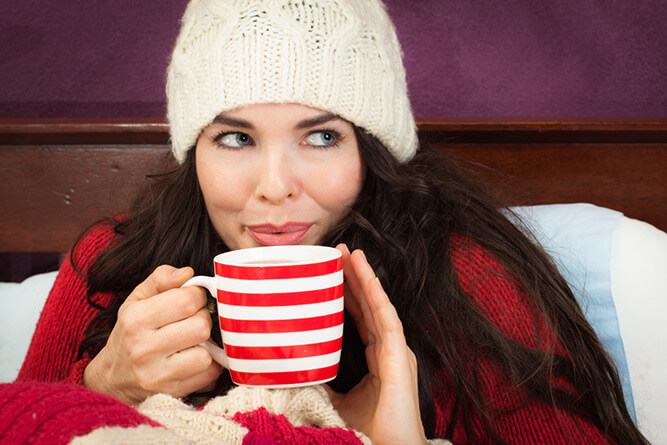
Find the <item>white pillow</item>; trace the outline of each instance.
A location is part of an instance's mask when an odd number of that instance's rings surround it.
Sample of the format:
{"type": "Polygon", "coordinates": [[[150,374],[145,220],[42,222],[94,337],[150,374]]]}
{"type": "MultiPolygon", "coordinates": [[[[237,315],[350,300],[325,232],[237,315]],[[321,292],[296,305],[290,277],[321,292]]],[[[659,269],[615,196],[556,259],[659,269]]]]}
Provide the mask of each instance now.
{"type": "Polygon", "coordinates": [[[587,204],[558,204],[514,208],[533,232],[548,253],[552,255],[559,269],[571,286],[587,317],[616,362],[629,410],[635,419],[639,428],[654,445],[667,445],[667,316],[667,234],[644,222],[628,218],[616,211],[587,204]]]}
{"type": "Polygon", "coordinates": [[[624,345],[631,381],[639,428],[654,445],[667,444],[667,234],[644,222],[623,217],[617,227],[613,237],[611,266],[612,292],[624,345]]]}
{"type": "Polygon", "coordinates": [[[20,283],[0,283],[0,383],[12,382],[17,375],[28,348],[40,313],[58,272],[50,272],[32,276],[20,283]]]}

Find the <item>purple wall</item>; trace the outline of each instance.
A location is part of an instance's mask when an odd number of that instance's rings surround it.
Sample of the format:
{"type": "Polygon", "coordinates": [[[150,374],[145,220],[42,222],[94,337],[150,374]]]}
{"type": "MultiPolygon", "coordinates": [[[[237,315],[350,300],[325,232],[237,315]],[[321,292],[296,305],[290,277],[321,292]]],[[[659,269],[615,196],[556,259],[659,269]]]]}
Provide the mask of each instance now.
{"type": "MultiPolygon", "coordinates": [[[[483,116],[666,116],[667,107],[667,9],[664,0],[466,0],[386,0],[403,44],[411,93],[416,115],[483,116]]],[[[164,73],[186,0],[139,1],[135,0],[21,0],[0,3],[0,117],[78,116],[105,117],[160,117],[164,115],[164,73]]]]}

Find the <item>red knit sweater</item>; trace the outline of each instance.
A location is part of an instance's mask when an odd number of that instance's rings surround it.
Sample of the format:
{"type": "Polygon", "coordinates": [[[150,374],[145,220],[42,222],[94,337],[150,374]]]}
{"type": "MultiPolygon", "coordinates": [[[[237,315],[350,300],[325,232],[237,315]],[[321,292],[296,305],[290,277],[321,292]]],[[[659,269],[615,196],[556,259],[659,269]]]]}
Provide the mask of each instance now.
{"type": "MultiPolygon", "coordinates": [[[[37,380],[47,382],[61,382],[81,384],[83,371],[89,362],[87,358],[76,361],[78,347],[84,337],[85,329],[96,311],[86,301],[86,281],[72,269],[69,256],[62,266],[39,319],[30,347],[17,379],[21,381],[37,380]]],[[[452,260],[463,288],[493,322],[509,336],[527,345],[544,349],[537,339],[545,339],[545,326],[536,320],[530,298],[507,279],[509,275],[499,263],[477,243],[465,241],[461,238],[453,238],[452,260]]],[[[502,370],[490,360],[482,358],[476,364],[483,393],[492,407],[497,409],[522,407],[496,419],[493,424],[500,436],[510,443],[541,444],[578,443],[608,443],[603,434],[591,425],[569,413],[560,412],[538,400],[522,405],[524,394],[512,386],[502,370]]],[[[100,226],[90,232],[76,249],[77,265],[85,272],[96,257],[109,243],[113,231],[107,226],[100,226]]],[[[439,394],[437,398],[436,415],[437,433],[444,434],[454,408],[452,394],[439,394]]],[[[455,427],[452,442],[456,443],[469,443],[460,420],[455,427]]],[[[470,419],[476,430],[483,434],[481,418],[470,419]]],[[[96,295],[96,301],[105,306],[111,295],[96,295]]],[[[568,382],[558,381],[554,385],[567,389],[572,387],[568,382]]]]}

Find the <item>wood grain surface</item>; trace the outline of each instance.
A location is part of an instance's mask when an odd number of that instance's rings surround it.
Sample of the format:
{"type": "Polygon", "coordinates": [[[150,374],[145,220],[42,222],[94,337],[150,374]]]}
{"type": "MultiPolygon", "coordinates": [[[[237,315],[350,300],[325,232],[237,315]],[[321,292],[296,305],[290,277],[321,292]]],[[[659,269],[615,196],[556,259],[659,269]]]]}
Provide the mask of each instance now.
{"type": "MultiPolygon", "coordinates": [[[[536,204],[586,202],[622,211],[626,216],[643,220],[667,232],[667,121],[658,119],[619,120],[558,119],[534,121],[527,120],[459,119],[434,117],[419,119],[420,140],[472,163],[478,171],[499,188],[512,191],[510,204],[536,204]]],[[[175,165],[169,150],[167,124],[158,119],[130,120],[50,120],[0,119],[0,252],[65,252],[83,228],[98,219],[125,211],[131,198],[146,181],[146,174],[157,173],[175,165]]]]}

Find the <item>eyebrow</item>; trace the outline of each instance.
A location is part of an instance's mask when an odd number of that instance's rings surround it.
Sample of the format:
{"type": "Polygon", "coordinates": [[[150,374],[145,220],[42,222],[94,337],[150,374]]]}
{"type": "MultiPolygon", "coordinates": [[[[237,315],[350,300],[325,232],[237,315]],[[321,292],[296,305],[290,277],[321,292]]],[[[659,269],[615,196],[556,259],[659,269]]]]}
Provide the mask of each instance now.
{"type": "Polygon", "coordinates": [[[213,123],[222,124],[230,126],[243,128],[254,129],[254,126],[249,122],[245,120],[232,118],[221,115],[217,115],[213,121],[213,123]]]}
{"type": "Polygon", "coordinates": [[[299,122],[295,127],[299,129],[307,128],[319,125],[334,120],[341,119],[337,115],[330,113],[324,113],[319,116],[299,122]]]}
{"type": "MultiPolygon", "coordinates": [[[[331,113],[324,113],[316,117],[309,119],[302,120],[296,124],[295,128],[300,129],[308,128],[319,125],[333,120],[342,119],[338,116],[331,113]]],[[[254,125],[249,121],[242,119],[232,118],[221,114],[216,116],[213,123],[222,124],[235,127],[251,129],[254,129],[254,125]]]]}

